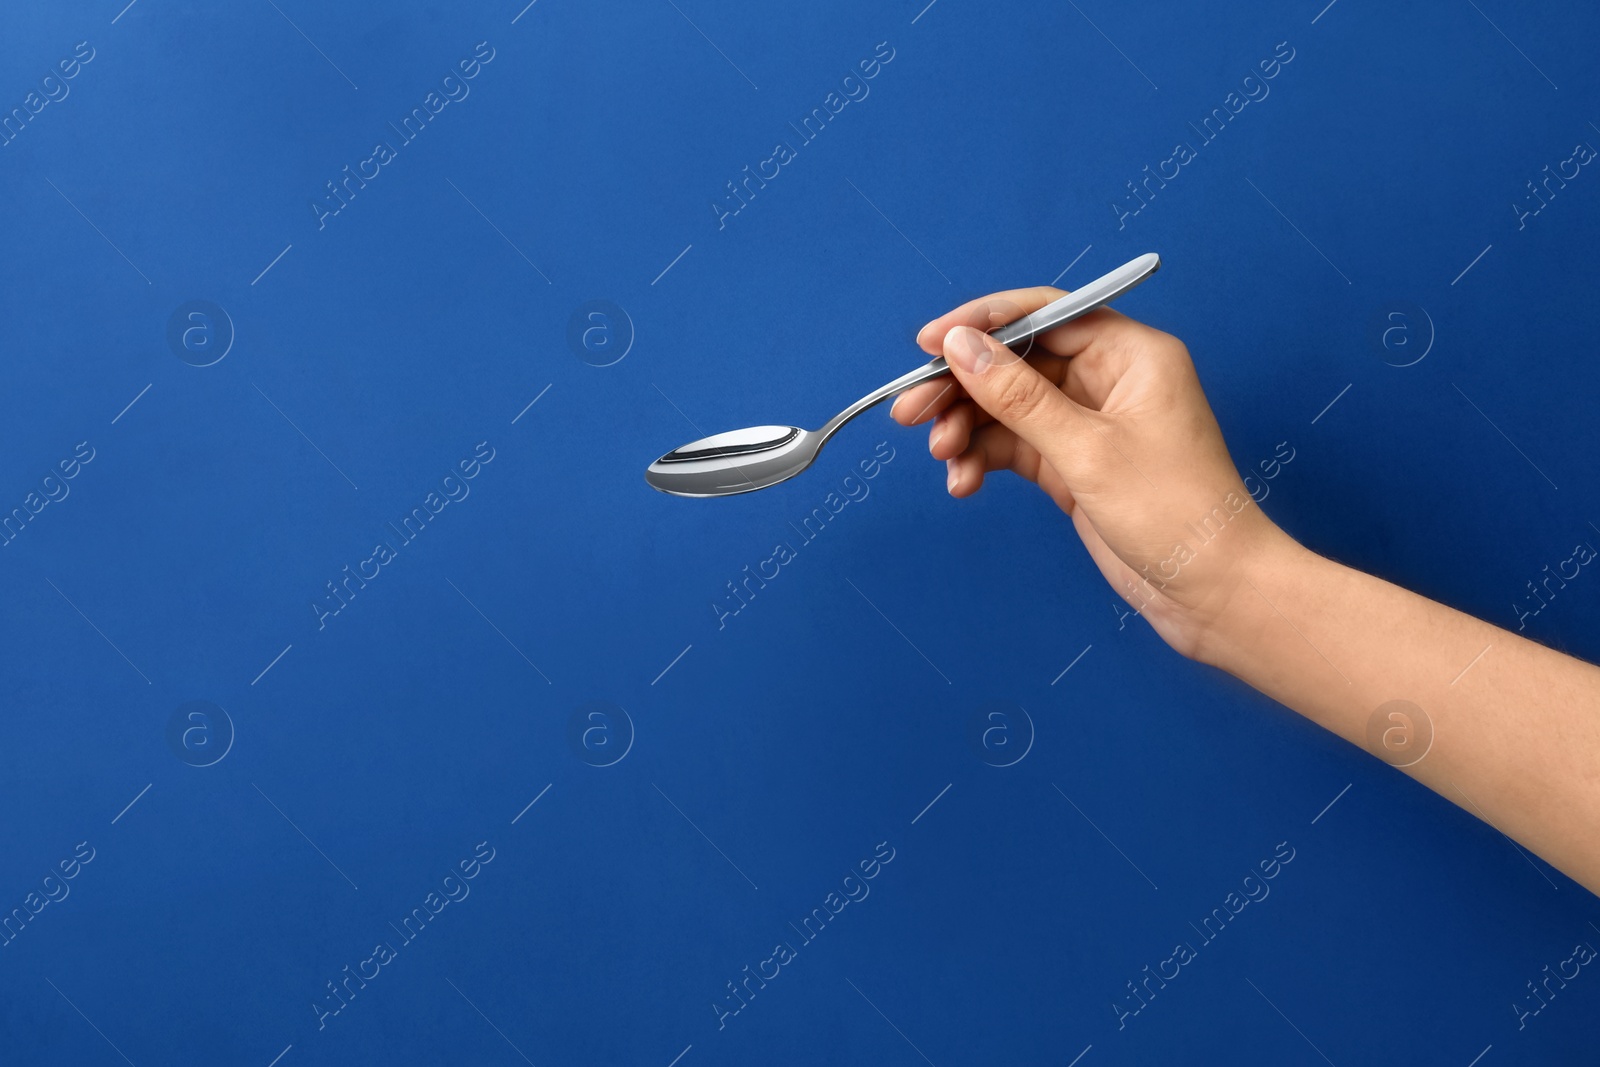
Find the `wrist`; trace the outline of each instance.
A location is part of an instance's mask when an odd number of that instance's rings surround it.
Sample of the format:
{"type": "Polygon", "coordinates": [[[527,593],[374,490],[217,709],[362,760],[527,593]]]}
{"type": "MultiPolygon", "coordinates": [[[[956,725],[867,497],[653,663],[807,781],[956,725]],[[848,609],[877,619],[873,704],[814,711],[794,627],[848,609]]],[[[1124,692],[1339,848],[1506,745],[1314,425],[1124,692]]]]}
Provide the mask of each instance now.
{"type": "Polygon", "coordinates": [[[1325,570],[1340,566],[1303,546],[1274,525],[1271,536],[1259,540],[1233,570],[1222,598],[1199,634],[1191,658],[1248,680],[1264,655],[1270,655],[1269,643],[1277,638],[1278,600],[1284,598],[1298,599],[1294,592],[1316,583],[1325,570]]]}

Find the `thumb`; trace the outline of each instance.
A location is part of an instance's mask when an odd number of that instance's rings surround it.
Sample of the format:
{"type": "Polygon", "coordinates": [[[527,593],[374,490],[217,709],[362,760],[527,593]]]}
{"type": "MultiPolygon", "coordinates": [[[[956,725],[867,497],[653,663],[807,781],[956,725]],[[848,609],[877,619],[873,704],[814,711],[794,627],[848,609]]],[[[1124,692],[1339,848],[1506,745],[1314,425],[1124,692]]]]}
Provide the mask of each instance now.
{"type": "Polygon", "coordinates": [[[944,336],[943,353],[955,376],[975,403],[1052,463],[1058,471],[1066,472],[1076,441],[1093,430],[1086,413],[1031,364],[988,334],[967,326],[955,326],[944,336]]]}

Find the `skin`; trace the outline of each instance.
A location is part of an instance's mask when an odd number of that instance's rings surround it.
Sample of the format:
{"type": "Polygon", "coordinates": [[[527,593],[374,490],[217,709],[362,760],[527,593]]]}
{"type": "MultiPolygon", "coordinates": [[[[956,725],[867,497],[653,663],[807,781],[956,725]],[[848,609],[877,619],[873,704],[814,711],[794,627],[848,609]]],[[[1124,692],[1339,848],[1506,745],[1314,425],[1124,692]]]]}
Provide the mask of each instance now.
{"type": "Polygon", "coordinates": [[[1178,653],[1226,671],[1344,738],[1393,764],[1600,894],[1600,669],[1309,551],[1274,524],[1250,498],[1229,454],[1186,347],[1179,339],[1104,308],[1042,335],[1022,358],[983,333],[1047,304],[1064,291],[1039,287],[997,293],[960,306],[923,327],[916,340],[928,354],[946,356],[954,377],[920,385],[897,398],[890,415],[906,427],[928,422],[930,454],[946,462],[948,492],[960,499],[978,492],[990,471],[1010,470],[1037,484],[1062,509],[1107,581],[1178,653]],[[1423,710],[1393,718],[1385,704],[1405,700],[1423,710]]]}

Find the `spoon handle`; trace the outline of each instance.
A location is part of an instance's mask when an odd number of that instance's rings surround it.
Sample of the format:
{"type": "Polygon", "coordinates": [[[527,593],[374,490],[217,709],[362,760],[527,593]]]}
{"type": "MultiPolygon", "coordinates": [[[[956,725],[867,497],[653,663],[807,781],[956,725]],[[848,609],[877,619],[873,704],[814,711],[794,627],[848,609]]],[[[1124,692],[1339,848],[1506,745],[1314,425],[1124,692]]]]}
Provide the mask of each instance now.
{"type": "MultiPolygon", "coordinates": [[[[1124,294],[1145,280],[1160,267],[1159,255],[1150,253],[1138,257],[1034,312],[995,331],[993,336],[1004,345],[1013,346],[1032,340],[1035,336],[1084,315],[1124,294]]],[[[923,383],[950,374],[945,358],[941,356],[881,386],[852,404],[833,418],[819,431],[824,441],[847,422],[882,400],[923,383]]]]}
{"type": "Polygon", "coordinates": [[[1077,318],[1115,299],[1140,284],[1160,268],[1159,255],[1148,253],[1132,260],[1025,317],[995,331],[995,339],[1009,346],[1029,341],[1039,334],[1077,318]]]}

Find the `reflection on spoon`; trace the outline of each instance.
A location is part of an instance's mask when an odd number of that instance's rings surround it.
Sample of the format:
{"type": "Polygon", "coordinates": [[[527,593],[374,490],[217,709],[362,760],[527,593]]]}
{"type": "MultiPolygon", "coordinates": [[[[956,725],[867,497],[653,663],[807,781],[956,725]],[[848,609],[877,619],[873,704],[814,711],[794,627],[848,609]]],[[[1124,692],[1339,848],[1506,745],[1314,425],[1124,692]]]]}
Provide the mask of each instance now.
{"type": "MultiPolygon", "coordinates": [[[[646,469],[646,482],[659,491],[686,497],[712,497],[738,494],[765,488],[797,475],[811,465],[825,443],[844,424],[877,403],[921,383],[951,373],[941,356],[863,396],[814,432],[791,426],[765,425],[730,431],[693,441],[663,455],[646,469]]],[[[1025,342],[1041,333],[1083,315],[1133,288],[1160,268],[1159,256],[1151,253],[1139,257],[1100,278],[993,333],[997,340],[1011,347],[1025,342]]]]}
{"type": "Polygon", "coordinates": [[[820,433],[789,426],[759,426],[726,432],[692,442],[664,455],[648,467],[645,480],[657,490],[682,496],[708,497],[748,492],[782,482],[809,467],[825,439],[820,433]]]}

